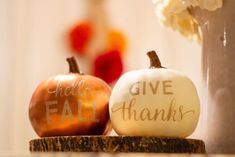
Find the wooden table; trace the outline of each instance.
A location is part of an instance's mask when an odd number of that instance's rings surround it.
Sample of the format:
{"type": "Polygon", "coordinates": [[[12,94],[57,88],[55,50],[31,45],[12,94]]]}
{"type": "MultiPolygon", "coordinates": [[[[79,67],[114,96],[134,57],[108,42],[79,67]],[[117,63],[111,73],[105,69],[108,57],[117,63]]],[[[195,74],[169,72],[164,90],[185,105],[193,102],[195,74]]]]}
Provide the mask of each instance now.
{"type": "Polygon", "coordinates": [[[31,140],[29,144],[31,152],[89,152],[112,153],[127,153],[125,152],[132,153],[137,153],[135,152],[144,153],[197,153],[199,154],[206,153],[204,141],[200,140],[193,139],[171,138],[157,137],[135,136],[60,136],[58,137],[50,137],[31,140]]]}
{"type": "Polygon", "coordinates": [[[35,153],[27,155],[11,154],[0,154],[0,157],[235,157],[235,155],[217,154],[219,155],[209,155],[203,154],[205,155],[186,154],[160,154],[156,153],[152,154],[146,153],[118,153],[114,154],[106,153],[35,153]]]}

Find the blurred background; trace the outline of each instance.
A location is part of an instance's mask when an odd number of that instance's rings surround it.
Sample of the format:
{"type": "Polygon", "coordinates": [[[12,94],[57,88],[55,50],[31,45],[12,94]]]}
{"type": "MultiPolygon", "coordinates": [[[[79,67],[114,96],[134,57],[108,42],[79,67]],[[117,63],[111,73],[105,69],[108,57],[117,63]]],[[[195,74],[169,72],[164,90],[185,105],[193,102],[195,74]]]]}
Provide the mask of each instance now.
{"type": "MultiPolygon", "coordinates": [[[[68,72],[68,67],[65,59],[73,54],[79,61],[80,66],[86,74],[95,74],[93,59],[103,54],[102,48],[107,47],[107,54],[110,50],[110,42],[98,43],[103,40],[104,34],[113,30],[118,34],[110,37],[120,41],[121,45],[116,46],[121,54],[120,56],[123,68],[122,72],[137,69],[146,68],[150,65],[145,53],[150,50],[156,50],[161,60],[162,64],[166,67],[178,70],[189,76],[195,83],[201,98],[201,55],[200,44],[188,40],[178,33],[173,31],[169,28],[165,28],[161,26],[154,12],[154,7],[151,0],[23,0],[0,0],[0,123],[1,127],[0,132],[0,152],[13,152],[28,153],[28,143],[30,139],[38,138],[31,126],[28,116],[28,108],[32,94],[39,83],[49,77],[58,74],[63,74],[68,72]],[[71,32],[77,26],[85,22],[89,23],[88,28],[92,27],[90,43],[86,44],[84,49],[81,47],[77,49],[71,46],[72,39],[71,32]]],[[[202,122],[204,117],[201,115],[200,123],[192,137],[197,138],[201,138],[202,122]]],[[[111,81],[110,84],[114,85],[116,81],[111,81]]]]}

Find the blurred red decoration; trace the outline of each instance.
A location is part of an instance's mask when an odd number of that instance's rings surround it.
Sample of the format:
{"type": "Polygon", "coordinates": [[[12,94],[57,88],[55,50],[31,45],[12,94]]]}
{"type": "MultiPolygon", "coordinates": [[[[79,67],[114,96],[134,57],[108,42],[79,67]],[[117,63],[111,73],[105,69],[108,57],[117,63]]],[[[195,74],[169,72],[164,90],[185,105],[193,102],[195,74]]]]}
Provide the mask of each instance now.
{"type": "Polygon", "coordinates": [[[76,53],[81,55],[85,53],[86,46],[87,46],[93,34],[93,30],[92,25],[90,22],[84,22],[80,23],[73,28],[72,29],[69,34],[69,39],[71,46],[71,47],[74,51],[76,53]]]}
{"type": "Polygon", "coordinates": [[[117,50],[110,50],[112,51],[108,51],[98,56],[97,57],[94,62],[94,70],[93,74],[98,77],[102,79],[108,83],[112,83],[113,82],[119,78],[123,71],[123,64],[122,59],[120,55],[121,53],[117,50]]]}

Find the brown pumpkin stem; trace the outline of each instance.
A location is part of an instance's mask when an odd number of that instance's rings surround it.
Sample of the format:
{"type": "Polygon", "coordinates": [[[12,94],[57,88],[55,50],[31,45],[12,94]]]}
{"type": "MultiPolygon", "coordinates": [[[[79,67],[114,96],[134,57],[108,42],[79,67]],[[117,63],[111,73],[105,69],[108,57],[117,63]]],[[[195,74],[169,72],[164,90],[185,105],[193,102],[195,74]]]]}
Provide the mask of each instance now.
{"type": "Polygon", "coordinates": [[[71,58],[67,58],[67,61],[69,65],[69,69],[70,73],[77,73],[81,74],[77,63],[75,58],[73,57],[69,57],[71,58]]]}
{"type": "Polygon", "coordinates": [[[148,52],[147,53],[147,54],[150,60],[150,68],[163,68],[161,65],[160,59],[159,58],[156,52],[154,51],[150,51],[148,52]]]}

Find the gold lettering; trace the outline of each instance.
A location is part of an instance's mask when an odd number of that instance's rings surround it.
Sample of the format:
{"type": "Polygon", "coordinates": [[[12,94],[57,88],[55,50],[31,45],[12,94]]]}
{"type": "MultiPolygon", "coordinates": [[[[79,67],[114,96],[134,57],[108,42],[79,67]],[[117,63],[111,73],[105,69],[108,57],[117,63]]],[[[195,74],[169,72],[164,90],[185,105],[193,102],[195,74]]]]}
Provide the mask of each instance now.
{"type": "Polygon", "coordinates": [[[191,113],[192,114],[196,113],[195,112],[194,110],[191,110],[183,112],[183,107],[182,104],[179,108],[180,116],[180,120],[179,118],[180,122],[186,115],[191,113]]]}
{"type": "Polygon", "coordinates": [[[164,121],[167,119],[163,116],[165,116],[165,110],[164,109],[160,109],[159,111],[159,109],[155,109],[154,116],[153,120],[154,119],[156,122],[161,114],[161,120],[164,121]]]}
{"type": "Polygon", "coordinates": [[[122,106],[119,108],[115,109],[113,108],[111,109],[113,113],[118,112],[120,109],[122,113],[122,118],[124,121],[128,120],[125,115],[127,114],[125,114],[126,112],[124,111],[129,109],[126,107],[126,102],[124,102],[122,106]]]}
{"type": "Polygon", "coordinates": [[[134,98],[130,101],[128,109],[128,116],[129,120],[131,120],[133,115],[134,119],[134,120],[138,121],[139,119],[135,116],[137,116],[136,110],[132,110],[132,109],[134,106],[136,102],[136,99],[134,98]]]}
{"type": "Polygon", "coordinates": [[[146,82],[144,80],[143,85],[143,95],[147,94],[146,93],[146,82]]]}
{"type": "Polygon", "coordinates": [[[74,97],[76,95],[75,91],[76,87],[76,80],[74,80],[72,86],[71,93],[74,97]]]}
{"type": "MultiPolygon", "coordinates": [[[[66,87],[62,86],[63,85],[62,83],[64,82],[59,81],[57,82],[56,87],[47,90],[48,94],[54,94],[56,96],[67,96],[71,95],[76,96],[76,92],[80,91],[81,90],[82,90],[84,82],[84,80],[80,80],[78,81],[74,80],[72,84],[70,85],[72,86],[66,85],[66,87]]],[[[81,93],[77,93],[77,95],[81,95],[81,94],[85,95],[87,91],[86,89],[86,91],[81,93]]]]}
{"type": "Polygon", "coordinates": [[[80,101],[78,101],[78,120],[82,121],[80,122],[85,122],[87,119],[86,118],[82,116],[82,103],[81,105],[80,101]]]}
{"type": "Polygon", "coordinates": [[[64,94],[65,96],[69,96],[71,93],[71,89],[68,87],[67,86],[64,90],[64,94]]]}
{"type": "Polygon", "coordinates": [[[172,99],[171,103],[170,104],[169,111],[168,109],[167,121],[170,121],[171,117],[173,121],[176,121],[175,117],[176,113],[175,106],[176,102],[175,99],[172,99]]]}
{"type": "Polygon", "coordinates": [[[154,88],[152,82],[149,82],[149,85],[151,89],[153,94],[156,94],[157,92],[158,87],[159,85],[159,81],[156,81],[155,86],[154,88]]]}
{"type": "Polygon", "coordinates": [[[191,113],[192,114],[196,113],[195,112],[194,110],[183,111],[184,109],[185,108],[181,105],[178,107],[177,107],[175,99],[172,99],[167,109],[161,109],[157,108],[153,110],[152,108],[146,108],[146,107],[139,110],[139,111],[135,109],[136,100],[135,98],[131,99],[129,103],[128,104],[125,100],[122,104],[122,105],[117,108],[116,109],[112,108],[112,112],[121,112],[123,120],[125,121],[129,120],[140,121],[147,121],[145,120],[152,121],[159,121],[159,120],[167,122],[171,121],[175,122],[179,122],[183,120],[185,116],[191,113]]]}
{"type": "Polygon", "coordinates": [[[123,102],[122,106],[116,109],[112,108],[112,112],[115,112],[113,113],[120,111],[122,112],[122,117],[124,121],[133,119],[137,121],[140,119],[137,118],[137,114],[136,110],[133,109],[134,105],[135,105],[136,99],[134,98],[132,99],[131,99],[129,104],[126,106],[126,102],[123,102]]]}
{"type": "Polygon", "coordinates": [[[171,95],[174,93],[171,91],[167,91],[167,87],[168,88],[172,87],[172,81],[171,80],[167,80],[162,82],[163,84],[163,93],[166,95],[171,95]]]}
{"type": "Polygon", "coordinates": [[[140,82],[135,82],[137,83],[132,84],[130,88],[129,87],[129,92],[133,95],[139,95],[140,90],[139,87],[140,82]]]}
{"type": "Polygon", "coordinates": [[[147,108],[145,108],[141,110],[140,115],[140,119],[143,121],[147,120],[151,120],[150,113],[152,112],[147,108]]]}
{"type": "Polygon", "coordinates": [[[56,108],[52,109],[49,107],[52,105],[54,105],[58,103],[58,101],[46,101],[46,116],[47,124],[50,124],[51,122],[50,115],[51,113],[55,113],[58,112],[58,109],[54,109],[56,108]]]}
{"type": "Polygon", "coordinates": [[[55,89],[54,90],[52,89],[48,89],[48,93],[51,94],[55,94],[55,96],[62,96],[63,94],[63,90],[61,86],[61,82],[59,81],[58,81],[55,89]]]}
{"type": "Polygon", "coordinates": [[[62,123],[67,119],[73,120],[72,119],[74,118],[68,101],[67,99],[64,103],[64,107],[63,107],[61,119],[62,123]]]}
{"type": "Polygon", "coordinates": [[[94,101],[92,104],[92,122],[99,122],[99,119],[96,118],[96,106],[94,101]]]}

